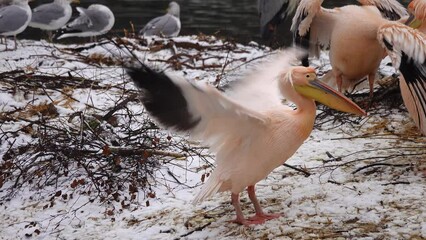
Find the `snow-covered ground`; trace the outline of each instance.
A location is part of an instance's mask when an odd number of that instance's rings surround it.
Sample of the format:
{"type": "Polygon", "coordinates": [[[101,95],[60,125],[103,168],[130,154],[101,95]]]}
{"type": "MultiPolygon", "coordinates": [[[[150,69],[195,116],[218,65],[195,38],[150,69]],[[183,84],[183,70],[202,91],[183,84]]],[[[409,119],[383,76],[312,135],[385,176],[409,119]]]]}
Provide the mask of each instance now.
{"type": "MultiPolygon", "coordinates": [[[[20,190],[11,195],[9,190],[16,182],[0,178],[0,239],[32,238],[40,239],[279,239],[426,239],[426,138],[419,135],[403,107],[391,109],[372,109],[368,117],[347,117],[343,124],[334,115],[323,118],[305,143],[287,163],[309,172],[308,176],[284,166],[278,168],[257,185],[257,193],[266,211],[280,213],[283,217],[250,227],[240,226],[229,222],[235,214],[228,194],[219,194],[197,206],[189,204],[207,175],[211,170],[206,161],[214,162],[205,150],[200,150],[206,160],[194,155],[186,159],[178,158],[161,165],[151,182],[150,194],[141,190],[135,199],[129,200],[123,196],[116,202],[102,202],[83,187],[84,181],[70,183],[69,178],[62,177],[54,184],[34,188],[34,184],[23,184],[20,190]]],[[[271,53],[268,49],[254,44],[246,46],[224,42],[207,36],[176,37],[174,45],[167,41],[162,44],[152,42],[150,47],[139,45],[134,39],[124,39],[127,49],[110,43],[67,46],[27,40],[15,51],[0,52],[0,74],[18,71],[29,76],[27,82],[38,76],[76,76],[93,81],[90,87],[64,87],[60,89],[42,88],[27,93],[20,87],[11,88],[11,82],[0,81],[1,136],[0,141],[0,175],[6,172],[7,152],[10,147],[24,146],[35,140],[30,131],[23,131],[23,127],[40,118],[40,113],[34,113],[34,107],[53,103],[58,113],[48,121],[74,126],[73,120],[67,120],[76,112],[92,112],[100,114],[123,98],[123,89],[134,89],[125,74],[120,61],[130,59],[129,50],[141,60],[195,80],[205,80],[218,85],[225,85],[271,53]]],[[[247,195],[242,193],[242,205],[246,216],[254,213],[247,195]]],[[[325,55],[316,63],[321,70],[330,69],[325,55]]],[[[381,68],[387,75],[393,72],[384,63],[381,68]]],[[[141,111],[141,105],[136,102],[129,108],[141,111]]],[[[80,181],[77,171],[74,178],[80,181]]],[[[190,142],[195,148],[201,146],[190,142]]]]}

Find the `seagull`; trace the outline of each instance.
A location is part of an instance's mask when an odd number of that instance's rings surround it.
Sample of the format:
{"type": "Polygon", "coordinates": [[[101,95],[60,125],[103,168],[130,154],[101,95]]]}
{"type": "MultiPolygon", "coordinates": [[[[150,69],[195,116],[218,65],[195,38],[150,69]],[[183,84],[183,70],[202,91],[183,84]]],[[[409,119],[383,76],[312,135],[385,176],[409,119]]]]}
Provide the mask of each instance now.
{"type": "Polygon", "coordinates": [[[170,2],[167,13],[163,16],[157,17],[149,21],[139,33],[139,35],[148,36],[152,36],[154,35],[168,37],[177,37],[181,29],[181,23],[179,18],[180,16],[180,7],[178,3],[174,2],[170,2]]]}
{"type": "Polygon", "coordinates": [[[53,2],[41,5],[37,7],[32,10],[32,16],[31,20],[29,24],[30,27],[37,28],[48,31],[49,40],[51,40],[53,30],[57,30],[62,27],[70,20],[72,13],[72,9],[70,4],[73,2],[79,3],[79,0],[54,0],[53,2]]]}
{"type": "MultiPolygon", "coordinates": [[[[11,4],[12,0],[0,0],[0,8],[6,7],[7,6],[11,4]]],[[[0,36],[0,44],[4,44],[5,41],[6,43],[6,37],[2,36],[1,38],[0,36]]]]}
{"type": "Polygon", "coordinates": [[[67,25],[59,30],[55,38],[60,39],[71,37],[91,37],[105,34],[113,27],[115,20],[113,12],[107,7],[103,5],[99,4],[91,4],[87,9],[80,7],[75,8],[80,14],[78,18],[77,18],[67,25]]]}
{"type": "MultiPolygon", "coordinates": [[[[329,47],[330,62],[332,67],[331,73],[335,79],[339,91],[352,88],[362,79],[367,75],[370,91],[370,98],[373,94],[373,86],[377,70],[381,61],[385,55],[385,51],[377,39],[377,32],[379,27],[383,24],[390,21],[382,16],[391,16],[391,19],[397,19],[408,15],[407,11],[395,0],[368,0],[358,1],[365,5],[361,6],[353,5],[347,5],[342,7],[331,9],[321,8],[323,0],[302,0],[299,5],[296,11],[291,29],[293,31],[295,44],[308,50],[311,56],[319,56],[319,46],[329,47]]],[[[309,66],[308,57],[302,59],[302,65],[309,66]]]]}
{"type": "Polygon", "coordinates": [[[338,110],[365,116],[365,112],[349,99],[318,80],[315,70],[310,67],[290,66],[296,55],[294,50],[287,50],[277,54],[275,58],[259,67],[257,71],[243,79],[226,95],[207,83],[192,82],[173,75],[155,71],[145,65],[127,69],[127,73],[140,90],[142,102],[145,108],[160,125],[178,132],[189,132],[193,138],[200,139],[216,156],[216,167],[192,203],[200,202],[219,192],[231,191],[231,200],[236,212],[236,218],[233,222],[244,225],[261,224],[267,220],[277,218],[280,214],[268,214],[262,210],[255,193],[255,184],[266,177],[269,173],[289,159],[309,136],[313,128],[316,114],[315,100],[338,110]],[[246,188],[255,209],[255,217],[245,219],[239,201],[239,194],[246,188]],[[296,110],[282,104],[283,97],[296,104],[296,110]]]}
{"type": "MultiPolygon", "coordinates": [[[[28,25],[31,19],[31,14],[32,16],[31,10],[28,4],[28,0],[12,0],[9,5],[3,6],[5,7],[0,8],[0,35],[7,37],[8,36],[14,36],[15,48],[16,50],[17,46],[16,35],[24,31],[28,25]]],[[[6,51],[7,49],[7,41],[6,43],[6,51]]]]}

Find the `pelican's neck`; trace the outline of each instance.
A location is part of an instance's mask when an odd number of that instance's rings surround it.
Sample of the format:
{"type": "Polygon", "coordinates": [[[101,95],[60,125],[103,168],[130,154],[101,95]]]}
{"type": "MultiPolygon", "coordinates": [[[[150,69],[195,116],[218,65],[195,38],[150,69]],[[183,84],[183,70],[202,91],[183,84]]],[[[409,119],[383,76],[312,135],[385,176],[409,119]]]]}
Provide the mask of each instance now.
{"type": "Polygon", "coordinates": [[[426,23],[423,23],[417,30],[423,33],[426,33],[426,23]]]}
{"type": "Polygon", "coordinates": [[[316,111],[316,105],[314,100],[305,97],[296,92],[292,87],[291,90],[287,91],[288,92],[283,93],[286,99],[294,103],[297,107],[297,108],[296,112],[301,113],[305,113],[310,115],[314,117],[315,119],[316,111]]]}
{"type": "Polygon", "coordinates": [[[295,91],[290,81],[285,81],[280,84],[280,90],[283,96],[289,101],[293,102],[297,107],[294,113],[297,117],[299,122],[303,122],[304,129],[303,129],[305,133],[309,135],[312,130],[314,123],[316,115],[316,105],[314,100],[305,97],[295,91]]]}

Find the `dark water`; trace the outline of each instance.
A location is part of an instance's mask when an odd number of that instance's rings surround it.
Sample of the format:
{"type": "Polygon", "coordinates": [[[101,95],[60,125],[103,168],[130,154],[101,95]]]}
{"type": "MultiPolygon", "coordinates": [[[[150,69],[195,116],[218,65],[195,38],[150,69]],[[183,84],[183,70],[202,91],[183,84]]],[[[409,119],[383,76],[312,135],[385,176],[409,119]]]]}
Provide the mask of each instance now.
{"type": "MultiPolygon", "coordinates": [[[[181,7],[181,20],[182,26],[181,35],[185,35],[202,33],[207,34],[214,34],[222,37],[234,39],[239,42],[246,43],[252,40],[261,42],[259,31],[259,22],[257,10],[257,0],[177,0],[181,7]]],[[[123,36],[123,29],[131,30],[131,21],[138,32],[150,19],[164,14],[170,0],[82,0],[78,6],[86,7],[94,3],[104,4],[111,8],[115,15],[116,19],[113,34],[123,36]]],[[[288,21],[281,25],[279,32],[281,41],[287,44],[291,41],[291,35],[289,29],[292,21],[288,21]]],[[[324,7],[328,7],[341,6],[347,4],[356,4],[356,0],[325,0],[324,7]]],[[[37,39],[41,37],[41,31],[29,28],[19,37],[37,39]]],[[[42,3],[50,2],[54,0],[37,0],[30,3],[30,7],[34,7],[42,3]]],[[[406,4],[411,0],[403,0],[402,3],[406,4]]]]}

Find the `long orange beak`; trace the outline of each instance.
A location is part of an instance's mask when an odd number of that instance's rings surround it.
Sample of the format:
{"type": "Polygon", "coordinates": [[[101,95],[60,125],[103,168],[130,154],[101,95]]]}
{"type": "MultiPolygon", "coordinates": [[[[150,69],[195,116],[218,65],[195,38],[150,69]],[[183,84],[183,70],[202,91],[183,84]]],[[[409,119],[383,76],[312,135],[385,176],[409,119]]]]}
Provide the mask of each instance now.
{"type": "Polygon", "coordinates": [[[352,113],[358,115],[365,116],[366,112],[362,109],[355,103],[345,96],[324,83],[316,79],[309,81],[309,85],[294,85],[295,90],[299,93],[306,97],[311,98],[331,108],[344,112],[352,113]]]}

